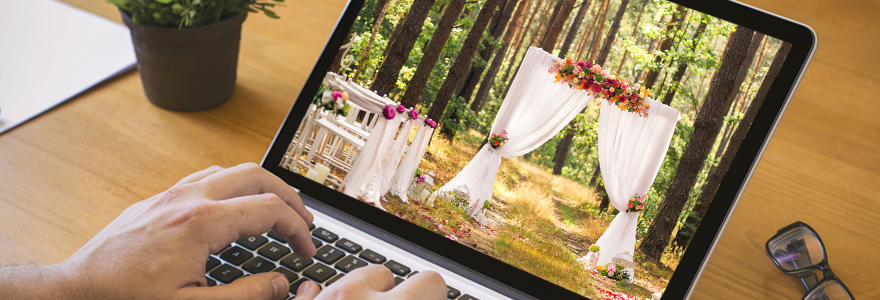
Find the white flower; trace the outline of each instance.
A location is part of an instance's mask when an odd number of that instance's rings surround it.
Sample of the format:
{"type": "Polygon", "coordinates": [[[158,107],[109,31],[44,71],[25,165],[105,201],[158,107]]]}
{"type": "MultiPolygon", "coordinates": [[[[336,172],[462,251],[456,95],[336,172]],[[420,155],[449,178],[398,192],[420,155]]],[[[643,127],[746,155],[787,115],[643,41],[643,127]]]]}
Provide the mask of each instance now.
{"type": "Polygon", "coordinates": [[[330,103],[330,102],[334,100],[332,95],[332,91],[328,90],[326,90],[325,92],[324,90],[321,100],[321,105],[325,105],[330,103]]]}
{"type": "Polygon", "coordinates": [[[336,99],[334,105],[335,103],[334,108],[336,110],[340,110],[344,108],[344,104],[342,100],[343,99],[336,99]]]}

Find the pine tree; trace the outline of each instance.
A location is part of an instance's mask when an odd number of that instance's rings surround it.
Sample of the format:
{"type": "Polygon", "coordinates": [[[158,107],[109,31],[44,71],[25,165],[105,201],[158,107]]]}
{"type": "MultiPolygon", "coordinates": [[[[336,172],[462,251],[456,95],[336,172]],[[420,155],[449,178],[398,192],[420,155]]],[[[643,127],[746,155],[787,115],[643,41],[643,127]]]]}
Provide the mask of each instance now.
{"type": "Polygon", "coordinates": [[[628,4],[629,4],[630,0],[622,0],[614,19],[612,25],[601,49],[595,62],[600,65],[605,65],[606,61],[616,37],[618,31],[625,11],[628,4]]]}
{"type": "Polygon", "coordinates": [[[422,30],[424,22],[435,0],[414,0],[412,5],[404,21],[398,26],[401,26],[401,31],[398,37],[392,43],[389,47],[388,53],[380,67],[370,89],[375,91],[380,95],[385,95],[395,88],[400,71],[407,59],[413,46],[422,30]]]}
{"type": "Polygon", "coordinates": [[[471,103],[470,108],[477,114],[481,111],[491,89],[495,81],[495,78],[500,70],[510,46],[510,43],[513,36],[519,33],[523,17],[529,4],[530,0],[526,0],[520,3],[502,40],[502,47],[495,55],[489,69],[486,72],[474,99],[471,103]]]}
{"type": "Polygon", "coordinates": [[[658,261],[668,243],[672,232],[687,200],[690,191],[693,187],[698,173],[702,168],[705,160],[714,143],[722,123],[724,115],[730,107],[729,95],[736,87],[736,77],[748,54],[749,46],[755,32],[742,26],[737,26],[736,30],[731,34],[726,48],[722,56],[722,64],[717,74],[713,79],[707,96],[698,113],[694,122],[693,132],[686,148],[680,159],[679,164],[672,182],[666,192],[664,200],[659,204],[657,215],[650,226],[640,245],[639,250],[647,256],[658,261]]]}

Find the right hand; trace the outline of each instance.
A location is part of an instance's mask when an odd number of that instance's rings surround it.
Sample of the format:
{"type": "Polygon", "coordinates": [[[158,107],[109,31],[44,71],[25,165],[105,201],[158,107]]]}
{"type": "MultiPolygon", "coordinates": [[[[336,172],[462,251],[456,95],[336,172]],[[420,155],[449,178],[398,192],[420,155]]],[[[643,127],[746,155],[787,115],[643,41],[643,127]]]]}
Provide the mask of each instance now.
{"type": "Polygon", "coordinates": [[[423,271],[409,278],[398,286],[395,287],[392,273],[387,267],[376,265],[371,265],[349,273],[322,292],[315,282],[308,281],[299,287],[294,300],[331,300],[354,299],[405,299],[446,300],[446,284],[442,277],[434,271],[423,271]]]}

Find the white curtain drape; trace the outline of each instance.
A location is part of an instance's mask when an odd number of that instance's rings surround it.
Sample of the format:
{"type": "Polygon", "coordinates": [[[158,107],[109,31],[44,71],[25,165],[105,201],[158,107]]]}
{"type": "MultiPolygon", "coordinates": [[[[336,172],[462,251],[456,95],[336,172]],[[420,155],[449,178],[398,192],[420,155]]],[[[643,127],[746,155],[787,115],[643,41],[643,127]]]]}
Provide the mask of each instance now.
{"type": "Polygon", "coordinates": [[[657,174],[665,156],[678,120],[680,116],[678,111],[652,99],[648,99],[650,106],[647,119],[635,113],[627,112],[605,102],[601,103],[598,132],[598,152],[603,182],[611,204],[620,211],[596,243],[600,248],[598,265],[609,264],[615,255],[626,252],[633,256],[635,244],[639,212],[625,212],[630,198],[648,192],[657,174]]]}
{"type": "Polygon", "coordinates": [[[472,160],[452,179],[437,191],[449,191],[463,185],[467,186],[470,197],[468,207],[471,214],[475,215],[482,206],[484,201],[491,198],[496,174],[501,162],[501,158],[513,158],[528,153],[543,144],[558,133],[563,128],[594,98],[585,91],[571,88],[567,85],[556,81],[554,75],[546,71],[554,64],[553,60],[558,58],[538,48],[530,47],[503,103],[497,114],[490,133],[500,133],[504,130],[508,131],[508,139],[503,146],[496,149],[487,144],[483,146],[472,160]]]}
{"type": "Polygon", "coordinates": [[[380,184],[379,195],[384,195],[388,193],[391,187],[393,177],[399,168],[403,156],[405,153],[407,143],[408,144],[410,135],[414,122],[419,120],[414,120],[408,118],[399,132],[397,137],[389,152],[386,162],[380,175],[380,184]]]}
{"type": "Polygon", "coordinates": [[[435,129],[429,126],[424,121],[420,120],[415,122],[415,126],[419,128],[416,134],[399,166],[390,183],[389,192],[398,196],[403,202],[408,203],[407,190],[415,175],[417,169],[427,149],[428,144],[435,129]]]}

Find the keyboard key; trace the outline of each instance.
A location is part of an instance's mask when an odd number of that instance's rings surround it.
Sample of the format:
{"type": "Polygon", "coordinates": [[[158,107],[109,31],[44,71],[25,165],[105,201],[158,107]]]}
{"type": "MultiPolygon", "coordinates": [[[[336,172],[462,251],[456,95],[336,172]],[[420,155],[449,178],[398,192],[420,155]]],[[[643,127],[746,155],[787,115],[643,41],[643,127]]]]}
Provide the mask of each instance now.
{"type": "Polygon", "coordinates": [[[216,286],[217,282],[210,278],[209,279],[206,275],[207,286],[216,286]]]}
{"type": "Polygon", "coordinates": [[[398,285],[405,281],[404,279],[400,277],[394,276],[394,283],[396,287],[398,285]]]}
{"type": "Polygon", "coordinates": [[[411,272],[410,268],[400,263],[393,260],[390,260],[383,265],[387,267],[388,267],[393,273],[400,276],[404,276],[411,272]]]}
{"type": "Polygon", "coordinates": [[[210,276],[226,284],[230,283],[243,275],[242,271],[230,265],[226,264],[222,264],[222,265],[218,267],[211,272],[210,276]]]}
{"type": "Polygon", "coordinates": [[[360,257],[370,262],[376,264],[380,264],[385,262],[386,258],[382,255],[375,252],[369,249],[366,249],[359,254],[359,258],[360,257]]]}
{"type": "Polygon", "coordinates": [[[332,278],[323,284],[328,287],[332,284],[340,279],[345,275],[344,273],[340,273],[332,278]]]}
{"type": "Polygon", "coordinates": [[[242,236],[235,242],[242,246],[248,249],[255,250],[267,242],[269,239],[261,235],[257,236],[249,236],[251,237],[242,236]]]}
{"type": "Polygon", "coordinates": [[[450,299],[454,299],[460,295],[461,295],[461,292],[458,290],[449,286],[447,286],[447,298],[450,299]]]}
{"type": "Polygon", "coordinates": [[[350,253],[354,254],[359,252],[363,249],[362,246],[347,239],[343,238],[336,242],[336,246],[350,253]]]}
{"type": "Polygon", "coordinates": [[[313,237],[312,236],[312,241],[316,249],[322,246],[323,244],[320,240],[313,237]]]}
{"type": "MultiPolygon", "coordinates": [[[[312,281],[305,278],[303,278],[291,284],[290,287],[289,292],[295,294],[301,284],[307,281],[312,281]]],[[[320,290],[320,285],[318,285],[318,286],[320,290]]]]}
{"type": "Polygon", "coordinates": [[[317,237],[322,240],[331,243],[337,240],[338,239],[338,235],[323,228],[317,228],[312,232],[313,236],[317,237]]]}
{"type": "Polygon", "coordinates": [[[210,271],[210,270],[219,265],[220,265],[221,262],[216,258],[212,256],[209,256],[206,263],[206,272],[210,271]]]}
{"type": "Polygon", "coordinates": [[[316,229],[316,224],[315,226],[312,222],[312,224],[309,224],[308,227],[309,231],[312,231],[316,229]]]}
{"type": "Polygon", "coordinates": [[[298,272],[313,264],[314,262],[312,258],[304,257],[300,256],[296,253],[292,253],[280,261],[281,265],[282,265],[290,269],[298,272]]]}
{"type": "Polygon", "coordinates": [[[264,256],[270,259],[270,260],[277,261],[292,251],[289,248],[275,242],[271,242],[263,247],[258,251],[259,254],[264,256]]]}
{"type": "Polygon", "coordinates": [[[331,264],[337,261],[345,255],[342,251],[330,245],[326,245],[316,250],[318,251],[314,257],[319,260],[328,264],[331,264]]]}
{"type": "Polygon", "coordinates": [[[273,230],[270,230],[267,234],[268,236],[277,241],[283,243],[287,243],[287,241],[283,237],[278,234],[273,230]]]}
{"type": "Polygon", "coordinates": [[[347,256],[342,259],[336,264],[336,268],[342,271],[347,273],[353,270],[358,268],[367,266],[368,263],[354,256],[347,256]]]}
{"type": "Polygon", "coordinates": [[[268,272],[276,268],[275,264],[260,257],[256,257],[245,263],[242,267],[245,270],[253,274],[268,272]]]}
{"type": "Polygon", "coordinates": [[[292,283],[300,277],[295,273],[289,270],[284,268],[279,267],[277,268],[272,271],[277,272],[278,272],[282,274],[287,278],[289,283],[292,283]]]}
{"type": "Polygon", "coordinates": [[[322,264],[315,264],[303,271],[303,275],[320,283],[325,281],[337,273],[334,269],[322,264]]]}
{"type": "Polygon", "coordinates": [[[418,273],[419,273],[418,271],[414,271],[408,275],[407,278],[411,278],[412,277],[418,273]]]}
{"type": "Polygon", "coordinates": [[[222,253],[220,257],[228,262],[236,265],[240,265],[244,262],[253,257],[253,254],[249,251],[237,246],[234,246],[222,253]]]}
{"type": "Polygon", "coordinates": [[[458,300],[479,300],[479,299],[475,297],[468,294],[465,294],[458,298],[458,300]]]}

